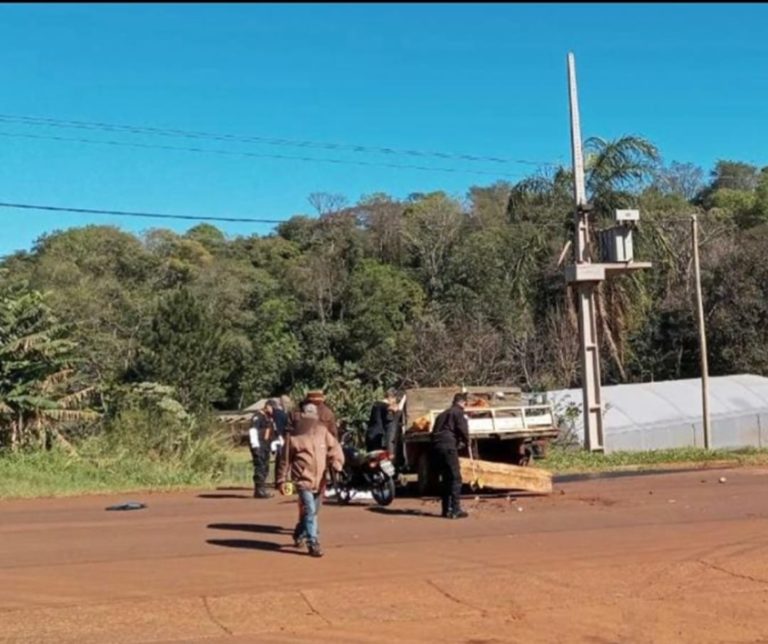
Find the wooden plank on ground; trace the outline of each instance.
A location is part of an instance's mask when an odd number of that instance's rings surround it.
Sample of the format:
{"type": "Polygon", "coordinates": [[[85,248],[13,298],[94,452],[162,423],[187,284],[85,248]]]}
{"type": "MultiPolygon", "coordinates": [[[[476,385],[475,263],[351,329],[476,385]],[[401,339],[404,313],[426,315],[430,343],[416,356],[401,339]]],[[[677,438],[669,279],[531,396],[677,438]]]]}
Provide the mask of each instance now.
{"type": "Polygon", "coordinates": [[[532,467],[522,467],[509,464],[465,458],[459,458],[462,480],[466,483],[473,483],[481,489],[518,490],[542,494],[550,494],[552,490],[552,475],[550,471],[532,467]]]}

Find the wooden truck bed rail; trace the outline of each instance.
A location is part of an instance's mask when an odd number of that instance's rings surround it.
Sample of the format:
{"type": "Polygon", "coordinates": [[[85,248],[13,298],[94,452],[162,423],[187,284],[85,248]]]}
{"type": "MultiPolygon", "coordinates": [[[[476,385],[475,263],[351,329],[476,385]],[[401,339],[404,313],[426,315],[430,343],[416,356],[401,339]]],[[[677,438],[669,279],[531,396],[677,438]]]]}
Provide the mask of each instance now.
{"type": "MultiPolygon", "coordinates": [[[[553,410],[551,405],[529,405],[525,406],[503,406],[483,408],[466,408],[470,437],[477,438],[496,436],[503,437],[504,434],[513,434],[520,437],[527,436],[548,437],[557,435],[553,410]]],[[[404,438],[408,440],[419,440],[418,436],[429,436],[433,427],[436,416],[440,414],[443,410],[429,410],[429,431],[406,431],[404,438]]]]}

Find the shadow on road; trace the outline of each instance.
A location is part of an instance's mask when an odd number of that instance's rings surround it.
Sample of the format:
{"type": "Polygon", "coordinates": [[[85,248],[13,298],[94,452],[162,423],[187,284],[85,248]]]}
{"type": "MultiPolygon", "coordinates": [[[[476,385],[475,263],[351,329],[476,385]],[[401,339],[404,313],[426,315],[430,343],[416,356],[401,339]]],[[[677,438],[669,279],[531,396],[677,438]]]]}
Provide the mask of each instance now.
{"type": "Polygon", "coordinates": [[[383,514],[393,516],[415,516],[436,518],[440,518],[439,514],[424,511],[416,509],[396,509],[377,506],[367,508],[368,511],[379,514],[383,514]]]}
{"type": "Polygon", "coordinates": [[[212,493],[205,493],[197,495],[198,498],[207,499],[231,499],[235,498],[242,499],[247,499],[252,498],[252,495],[234,494],[226,493],[222,494],[212,493]]]}
{"type": "Polygon", "coordinates": [[[275,534],[291,534],[291,531],[283,527],[275,525],[252,524],[238,523],[215,523],[207,525],[207,528],[212,529],[241,531],[246,532],[275,534]]]}
{"type": "Polygon", "coordinates": [[[273,542],[259,540],[243,539],[208,539],[207,543],[213,545],[223,547],[277,552],[287,554],[308,556],[306,552],[302,551],[273,542]]]}
{"type": "Polygon", "coordinates": [[[230,487],[220,486],[215,488],[218,491],[252,491],[254,487],[242,487],[244,486],[236,487],[230,487]]]}

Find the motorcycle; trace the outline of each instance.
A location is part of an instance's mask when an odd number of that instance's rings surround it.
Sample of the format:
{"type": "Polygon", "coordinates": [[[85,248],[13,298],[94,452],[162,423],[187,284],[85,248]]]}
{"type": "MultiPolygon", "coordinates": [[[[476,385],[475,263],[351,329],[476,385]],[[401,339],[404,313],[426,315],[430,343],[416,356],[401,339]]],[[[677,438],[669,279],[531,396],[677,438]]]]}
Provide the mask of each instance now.
{"type": "Polygon", "coordinates": [[[391,504],[395,497],[395,468],[387,451],[383,450],[366,451],[355,446],[353,442],[354,438],[352,434],[348,432],[342,438],[342,446],[345,457],[345,464],[343,470],[335,476],[334,485],[338,502],[342,504],[347,504],[356,496],[363,492],[370,492],[377,505],[386,506],[391,504]]]}

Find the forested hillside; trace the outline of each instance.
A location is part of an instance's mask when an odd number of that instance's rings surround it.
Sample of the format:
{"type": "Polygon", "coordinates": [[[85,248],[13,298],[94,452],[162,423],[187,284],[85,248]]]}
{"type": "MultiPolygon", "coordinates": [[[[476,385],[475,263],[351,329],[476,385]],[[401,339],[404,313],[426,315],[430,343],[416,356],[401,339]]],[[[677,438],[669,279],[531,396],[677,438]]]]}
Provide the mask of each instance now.
{"type": "MultiPolygon", "coordinates": [[[[515,383],[531,391],[579,384],[575,304],[557,261],[571,232],[572,198],[570,170],[558,169],[519,182],[472,187],[467,195],[413,194],[401,201],[384,194],[369,195],[352,204],[332,193],[311,195],[308,213],[284,221],[272,235],[228,238],[212,225],[197,225],[181,235],[158,228],[136,237],[110,225],[73,228],[44,236],[31,250],[6,258],[0,269],[0,439],[4,445],[45,441],[51,428],[69,437],[143,405],[148,396],[169,413],[201,415],[213,409],[237,409],[267,395],[325,386],[346,418],[362,413],[382,386],[515,383]]],[[[588,191],[595,210],[596,227],[607,226],[614,207],[639,207],[641,218],[635,241],[635,258],[654,262],[653,269],[604,283],[599,305],[604,381],[612,384],[697,376],[699,359],[694,310],[689,214],[700,213],[703,284],[712,374],[768,372],[768,170],[723,160],[709,174],[688,164],[663,165],[655,146],[641,139],[626,137],[615,141],[589,140],[588,191]]]]}

